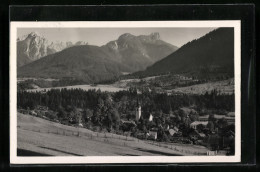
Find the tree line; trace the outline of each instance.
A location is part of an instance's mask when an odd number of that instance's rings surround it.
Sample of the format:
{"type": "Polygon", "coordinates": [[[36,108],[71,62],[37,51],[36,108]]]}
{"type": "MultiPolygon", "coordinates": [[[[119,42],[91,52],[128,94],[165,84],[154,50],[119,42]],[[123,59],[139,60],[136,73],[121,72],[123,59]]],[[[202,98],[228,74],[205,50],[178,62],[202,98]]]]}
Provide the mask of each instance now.
{"type": "Polygon", "coordinates": [[[227,111],[234,111],[234,94],[229,95],[221,94],[216,90],[210,91],[212,92],[207,92],[203,95],[189,95],[185,94],[175,95],[168,95],[165,93],[156,93],[156,91],[143,88],[139,94],[136,88],[131,88],[127,90],[120,91],[113,93],[106,92],[102,92],[99,90],[93,90],[71,89],[61,88],[63,89],[52,89],[44,93],[40,92],[36,92],[18,91],[17,96],[17,102],[18,106],[25,108],[29,107],[31,109],[38,105],[46,106],[53,110],[57,110],[58,107],[63,106],[61,107],[73,106],[79,108],[86,109],[90,109],[94,110],[101,101],[106,103],[110,101],[110,106],[117,109],[122,114],[135,110],[138,101],[142,107],[142,111],[150,113],[160,109],[163,113],[168,113],[172,110],[177,110],[182,107],[194,106],[198,111],[205,109],[210,109],[217,110],[219,109],[227,111]]]}

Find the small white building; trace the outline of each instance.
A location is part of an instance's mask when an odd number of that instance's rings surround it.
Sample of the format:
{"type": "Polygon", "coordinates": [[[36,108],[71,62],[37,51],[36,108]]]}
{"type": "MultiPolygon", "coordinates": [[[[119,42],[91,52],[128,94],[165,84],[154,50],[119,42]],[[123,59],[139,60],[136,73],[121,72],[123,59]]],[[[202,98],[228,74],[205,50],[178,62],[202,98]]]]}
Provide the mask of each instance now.
{"type": "Polygon", "coordinates": [[[179,130],[176,126],[173,128],[169,129],[169,132],[172,137],[176,132],[177,134],[179,130]]]}
{"type": "Polygon", "coordinates": [[[157,129],[151,129],[149,132],[149,137],[155,140],[157,139],[157,129]]]}
{"type": "Polygon", "coordinates": [[[192,128],[196,130],[198,125],[200,125],[200,124],[204,126],[207,126],[208,122],[209,121],[195,121],[190,124],[190,128],[192,128]]]}
{"type": "Polygon", "coordinates": [[[169,132],[172,137],[175,133],[176,133],[178,132],[173,129],[170,129],[169,132]]]}

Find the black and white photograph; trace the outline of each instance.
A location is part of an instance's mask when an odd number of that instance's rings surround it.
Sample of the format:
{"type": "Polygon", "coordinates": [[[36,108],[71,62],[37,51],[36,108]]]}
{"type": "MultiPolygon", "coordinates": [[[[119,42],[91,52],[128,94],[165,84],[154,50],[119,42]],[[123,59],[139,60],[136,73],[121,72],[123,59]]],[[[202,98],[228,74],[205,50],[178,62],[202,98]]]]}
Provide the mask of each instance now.
{"type": "Polygon", "coordinates": [[[240,92],[241,71],[240,66],[240,21],[142,21],[130,22],[10,22],[10,41],[10,135],[10,150],[11,162],[19,164],[28,163],[135,163],[170,162],[174,163],[191,162],[239,162],[241,157],[240,92]]]}

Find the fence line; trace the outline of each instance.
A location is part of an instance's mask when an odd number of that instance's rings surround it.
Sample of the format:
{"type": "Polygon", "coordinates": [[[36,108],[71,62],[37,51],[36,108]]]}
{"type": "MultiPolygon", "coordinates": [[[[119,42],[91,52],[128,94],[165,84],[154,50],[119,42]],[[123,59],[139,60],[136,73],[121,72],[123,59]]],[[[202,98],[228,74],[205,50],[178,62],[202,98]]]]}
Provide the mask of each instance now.
{"type": "Polygon", "coordinates": [[[181,153],[183,153],[195,155],[207,155],[207,153],[197,152],[198,151],[193,151],[182,149],[177,148],[176,146],[164,144],[153,142],[149,142],[150,141],[146,142],[146,143],[160,147],[168,148],[169,149],[180,152],[181,153]]]}
{"type": "MultiPolygon", "coordinates": [[[[108,134],[108,133],[88,133],[77,131],[73,131],[65,129],[42,129],[26,128],[19,126],[17,127],[20,128],[23,130],[31,131],[39,133],[44,133],[60,135],[67,136],[83,137],[87,137],[91,139],[95,139],[96,138],[100,139],[104,138],[103,141],[108,143],[111,142],[107,139],[111,138],[113,139],[117,139],[128,141],[138,141],[139,143],[139,139],[131,138],[132,137],[118,135],[118,138],[117,138],[115,134],[111,133],[108,134]]],[[[123,145],[124,146],[128,145],[124,142],[123,145]]]]}

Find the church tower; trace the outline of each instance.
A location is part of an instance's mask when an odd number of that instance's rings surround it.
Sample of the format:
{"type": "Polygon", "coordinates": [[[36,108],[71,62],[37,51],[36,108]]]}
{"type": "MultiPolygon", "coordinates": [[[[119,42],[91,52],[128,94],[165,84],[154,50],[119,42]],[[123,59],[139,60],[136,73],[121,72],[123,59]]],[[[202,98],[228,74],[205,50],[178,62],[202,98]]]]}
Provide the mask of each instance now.
{"type": "Polygon", "coordinates": [[[139,120],[141,116],[141,106],[139,102],[137,103],[136,112],[136,121],[140,121],[139,120]]]}

